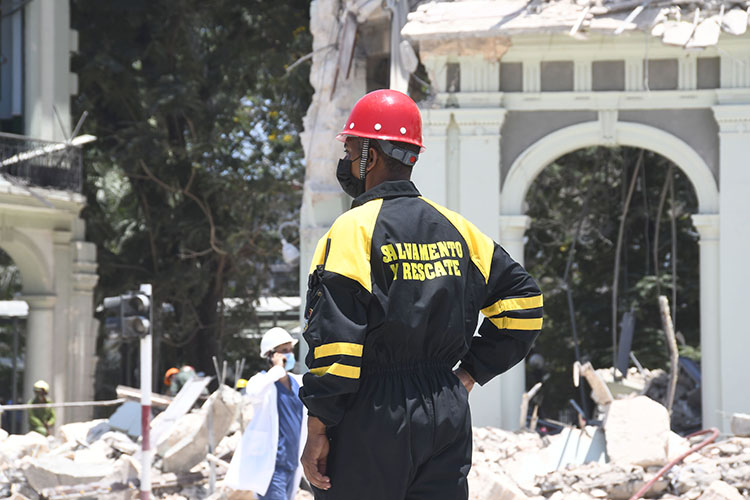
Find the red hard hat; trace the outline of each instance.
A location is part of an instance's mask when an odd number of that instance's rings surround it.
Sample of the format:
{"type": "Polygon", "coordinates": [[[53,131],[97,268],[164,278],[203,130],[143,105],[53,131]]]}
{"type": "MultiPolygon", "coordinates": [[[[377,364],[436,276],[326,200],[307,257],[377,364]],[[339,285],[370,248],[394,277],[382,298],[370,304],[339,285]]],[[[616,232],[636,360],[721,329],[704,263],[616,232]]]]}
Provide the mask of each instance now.
{"type": "Polygon", "coordinates": [[[372,91],[359,99],[353,108],[342,131],[337,135],[337,139],[344,142],[347,136],[352,136],[402,142],[417,145],[423,152],[421,115],[415,102],[407,95],[399,91],[388,89],[372,91]]]}

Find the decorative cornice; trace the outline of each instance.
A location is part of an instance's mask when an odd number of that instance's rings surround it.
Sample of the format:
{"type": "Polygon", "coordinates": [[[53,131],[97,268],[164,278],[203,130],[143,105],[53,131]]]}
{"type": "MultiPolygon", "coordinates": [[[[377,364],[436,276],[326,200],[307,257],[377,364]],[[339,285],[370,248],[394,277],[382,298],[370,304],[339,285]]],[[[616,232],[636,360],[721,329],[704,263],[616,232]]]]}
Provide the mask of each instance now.
{"type": "Polygon", "coordinates": [[[73,289],[75,292],[92,293],[94,289],[98,282],[99,276],[94,273],[74,273],[72,276],[73,285],[73,289]]]}
{"type": "Polygon", "coordinates": [[[700,236],[699,243],[709,242],[718,242],[720,231],[720,214],[693,214],[691,217],[694,225],[700,236]]]}
{"type": "Polygon", "coordinates": [[[22,295],[21,300],[25,301],[29,304],[30,313],[34,310],[41,310],[52,309],[55,307],[57,296],[55,295],[22,295]]]}
{"type": "Polygon", "coordinates": [[[685,90],[598,92],[594,91],[525,93],[521,92],[462,92],[437,94],[434,103],[437,108],[423,108],[423,114],[442,110],[498,108],[510,111],[592,111],[616,109],[621,110],[695,109],[706,109],[722,102],[743,103],[750,99],[750,89],[685,90]]]}
{"type": "Polygon", "coordinates": [[[71,242],[72,236],[72,232],[65,230],[53,230],[53,241],[55,245],[67,245],[71,242]]]}
{"type": "Polygon", "coordinates": [[[422,116],[425,135],[436,136],[442,136],[446,134],[447,128],[451,122],[451,116],[460,129],[462,136],[499,136],[506,114],[506,110],[501,108],[441,108],[439,109],[427,109],[422,111],[422,116]]]}
{"type": "Polygon", "coordinates": [[[729,133],[744,134],[750,134],[750,104],[727,104],[723,105],[711,106],[720,129],[720,133],[725,134],[729,133]]]}
{"type": "Polygon", "coordinates": [[[500,215],[499,218],[501,240],[506,241],[523,238],[526,230],[530,227],[531,219],[528,215],[500,215]]]}

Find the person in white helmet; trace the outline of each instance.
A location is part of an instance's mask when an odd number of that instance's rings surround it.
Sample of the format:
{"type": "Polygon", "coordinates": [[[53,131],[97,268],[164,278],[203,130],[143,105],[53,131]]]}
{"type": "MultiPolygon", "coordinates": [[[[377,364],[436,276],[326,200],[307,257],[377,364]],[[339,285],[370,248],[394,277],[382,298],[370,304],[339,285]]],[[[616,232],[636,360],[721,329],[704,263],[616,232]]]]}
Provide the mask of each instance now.
{"type": "Polygon", "coordinates": [[[226,485],[235,490],[249,490],[254,492],[259,500],[290,500],[294,498],[302,475],[302,468],[299,460],[307,435],[307,412],[298,396],[299,389],[302,385],[302,376],[289,372],[296,366],[293,350],[298,341],[282,328],[274,327],[267,331],[261,340],[260,355],[268,361],[269,368],[250,378],[247,383],[245,396],[253,406],[253,416],[231,461],[225,480],[226,485]]]}
{"type": "MultiPolygon", "coordinates": [[[[39,407],[28,410],[29,429],[38,433],[44,436],[49,436],[53,430],[56,419],[56,413],[53,408],[39,407]]],[[[50,389],[48,383],[43,380],[37,380],[33,386],[34,396],[28,403],[31,404],[43,404],[52,402],[48,397],[50,389]]]]}

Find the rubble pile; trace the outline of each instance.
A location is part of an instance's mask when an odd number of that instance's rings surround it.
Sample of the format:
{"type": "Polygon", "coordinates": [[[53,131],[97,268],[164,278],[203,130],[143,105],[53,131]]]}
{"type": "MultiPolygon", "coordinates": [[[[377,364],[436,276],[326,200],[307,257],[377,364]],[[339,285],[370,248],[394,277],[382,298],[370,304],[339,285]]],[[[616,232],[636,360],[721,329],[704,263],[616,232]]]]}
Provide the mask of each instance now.
{"type": "MultiPolygon", "coordinates": [[[[666,407],[642,394],[615,400],[603,386],[600,395],[601,425],[563,428],[558,434],[543,436],[531,431],[512,432],[490,427],[474,429],[473,463],[469,478],[471,500],[555,500],[628,499],[655,477],[662,467],[705,439],[705,434],[686,440],[670,430],[670,420],[666,407]]],[[[128,500],[138,498],[142,448],[128,418],[73,423],[61,426],[55,436],[48,438],[33,432],[23,435],[0,434],[0,498],[10,497],[15,500],[78,499],[128,500]]],[[[170,500],[254,500],[254,494],[226,489],[222,480],[252,412],[239,393],[223,385],[197,409],[191,409],[192,401],[175,401],[154,419],[151,427],[154,458],[152,465],[152,497],[170,500]]],[[[734,414],[730,425],[733,435],[725,436],[678,462],[653,484],[644,498],[703,500],[729,500],[750,499],[750,415],[734,414]]],[[[635,384],[634,394],[644,393],[649,377],[635,384]]],[[[312,495],[301,488],[295,500],[312,500],[312,495]]],[[[119,414],[128,416],[124,403],[119,414]]]]}
{"type": "MultiPolygon", "coordinates": [[[[0,498],[10,497],[17,500],[93,498],[114,500],[138,498],[140,485],[141,445],[136,436],[128,435],[132,426],[120,424],[117,419],[65,424],[58,429],[55,436],[45,437],[34,432],[23,435],[0,436],[0,498]]],[[[154,498],[185,499],[209,498],[209,480],[213,474],[217,490],[249,417],[239,393],[225,385],[209,396],[200,408],[186,411],[172,422],[165,422],[168,411],[162,412],[152,421],[152,447],[155,453],[152,469],[152,489],[154,498]],[[213,443],[209,443],[209,436],[213,436],[213,443]]]]}
{"type": "MultiPolygon", "coordinates": [[[[668,414],[663,406],[644,396],[614,401],[608,406],[603,428],[589,425],[582,429],[569,427],[556,435],[542,437],[530,431],[509,432],[494,428],[475,428],[473,465],[469,477],[470,499],[475,500],[589,500],[596,499],[627,500],[651,480],[663,466],[705,439],[706,434],[686,440],[670,430],[668,414]]],[[[729,500],[750,499],[750,436],[721,436],[718,441],[690,455],[667,471],[649,490],[643,498],[702,500],[729,500]]],[[[737,428],[742,430],[743,416],[739,414],[737,428]]]]}

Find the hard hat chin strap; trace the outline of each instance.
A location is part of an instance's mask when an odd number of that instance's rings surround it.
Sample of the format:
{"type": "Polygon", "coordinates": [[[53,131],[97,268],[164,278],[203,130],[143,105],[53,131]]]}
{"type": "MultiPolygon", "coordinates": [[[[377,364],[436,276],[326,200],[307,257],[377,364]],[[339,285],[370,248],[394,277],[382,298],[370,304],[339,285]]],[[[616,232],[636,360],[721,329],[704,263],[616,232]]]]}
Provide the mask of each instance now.
{"type": "Polygon", "coordinates": [[[366,176],[366,166],[369,155],[370,145],[369,147],[370,139],[365,137],[363,140],[362,149],[360,157],[360,163],[359,167],[360,173],[360,180],[364,181],[366,176]]]}

